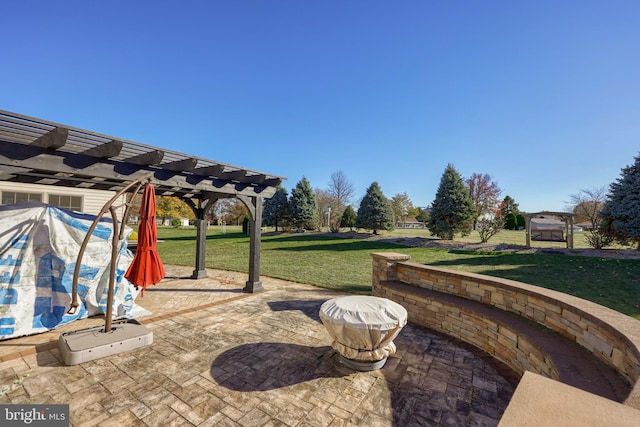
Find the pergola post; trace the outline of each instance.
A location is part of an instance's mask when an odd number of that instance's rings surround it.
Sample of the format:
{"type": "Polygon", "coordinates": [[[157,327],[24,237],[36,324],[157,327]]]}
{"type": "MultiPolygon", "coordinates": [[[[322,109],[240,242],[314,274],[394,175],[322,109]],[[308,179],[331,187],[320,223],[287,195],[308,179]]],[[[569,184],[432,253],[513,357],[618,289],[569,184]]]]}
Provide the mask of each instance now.
{"type": "Polygon", "coordinates": [[[208,223],[207,224],[206,215],[217,198],[210,198],[205,200],[199,199],[197,207],[190,199],[186,199],[185,201],[192,209],[196,217],[196,247],[195,268],[190,278],[197,279],[208,277],[206,270],[206,235],[208,223]]]}
{"type": "Polygon", "coordinates": [[[264,289],[260,280],[260,256],[261,234],[261,222],[263,207],[263,201],[261,197],[255,197],[237,196],[247,207],[252,217],[249,228],[250,242],[249,265],[249,276],[243,291],[249,293],[253,293],[265,290],[264,289]]]}
{"type": "Polygon", "coordinates": [[[569,215],[569,230],[570,230],[567,234],[567,248],[572,249],[574,248],[574,218],[572,214],[570,217],[569,215]]]}

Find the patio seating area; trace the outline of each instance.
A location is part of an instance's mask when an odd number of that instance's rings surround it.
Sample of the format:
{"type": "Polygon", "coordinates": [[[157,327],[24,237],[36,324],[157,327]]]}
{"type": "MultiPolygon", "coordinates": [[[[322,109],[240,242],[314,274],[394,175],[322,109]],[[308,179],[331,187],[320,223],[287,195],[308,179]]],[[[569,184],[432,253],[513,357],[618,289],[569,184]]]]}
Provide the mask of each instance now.
{"type": "Polygon", "coordinates": [[[518,380],[511,371],[484,353],[452,338],[408,324],[394,341],[398,349],[381,370],[365,372],[354,371],[341,364],[337,353],[331,347],[331,339],[318,317],[321,304],[342,294],[334,291],[263,277],[264,293],[242,293],[248,275],[232,272],[208,270],[208,278],[191,279],[192,267],[166,266],[167,277],[157,285],[149,287],[136,302],[153,313],[138,320],[154,331],[154,341],[152,345],[74,366],[64,366],[58,347],[58,337],[61,333],[105,324],[102,317],[81,320],[47,333],[0,342],[0,403],[69,404],[71,425],[155,426],[159,425],[328,426],[497,425],[514,392],[518,380]]]}

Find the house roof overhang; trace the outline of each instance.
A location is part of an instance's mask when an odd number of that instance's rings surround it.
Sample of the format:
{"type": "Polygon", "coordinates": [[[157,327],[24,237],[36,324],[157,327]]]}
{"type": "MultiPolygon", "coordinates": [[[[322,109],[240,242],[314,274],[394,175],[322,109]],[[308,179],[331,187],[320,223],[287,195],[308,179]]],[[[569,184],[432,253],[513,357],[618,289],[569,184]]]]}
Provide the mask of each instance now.
{"type": "Polygon", "coordinates": [[[80,129],[6,111],[0,109],[0,181],[20,182],[113,191],[119,191],[135,180],[145,175],[150,176],[159,196],[174,196],[184,199],[201,199],[243,196],[270,198],[275,192],[276,188],[285,178],[275,175],[223,163],[80,129]]]}

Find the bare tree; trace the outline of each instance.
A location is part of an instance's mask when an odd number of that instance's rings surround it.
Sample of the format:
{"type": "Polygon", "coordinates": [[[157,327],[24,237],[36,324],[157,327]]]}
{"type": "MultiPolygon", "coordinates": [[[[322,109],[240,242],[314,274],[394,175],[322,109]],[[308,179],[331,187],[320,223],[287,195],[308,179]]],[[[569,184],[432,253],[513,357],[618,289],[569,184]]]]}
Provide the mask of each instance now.
{"type": "Polygon", "coordinates": [[[576,216],[577,223],[583,222],[587,222],[591,225],[586,238],[589,245],[596,249],[601,249],[612,244],[614,240],[613,236],[600,228],[600,213],[605,205],[607,195],[607,191],[605,187],[593,187],[595,188],[583,189],[576,194],[570,195],[570,201],[567,208],[572,211],[576,216]]]}
{"type": "MultiPolygon", "coordinates": [[[[330,230],[332,225],[328,222],[332,222],[332,214],[337,216],[337,212],[330,212],[334,210],[335,200],[328,192],[318,188],[314,189],[316,197],[317,206],[316,225],[316,229],[319,231],[325,224],[330,230]]],[[[339,217],[337,220],[339,221],[339,217]]]]}
{"type": "Polygon", "coordinates": [[[501,231],[504,227],[504,218],[496,216],[492,218],[480,218],[477,222],[476,227],[480,237],[482,243],[486,243],[492,237],[501,231]]]}
{"type": "Polygon", "coordinates": [[[582,189],[576,194],[570,195],[570,200],[567,207],[576,215],[576,222],[588,222],[590,225],[592,230],[596,230],[598,228],[599,220],[599,214],[605,204],[607,192],[605,186],[586,189],[582,189]]]}
{"type": "Polygon", "coordinates": [[[494,215],[500,203],[500,196],[502,191],[496,182],[492,180],[491,176],[487,174],[482,174],[474,173],[471,177],[465,180],[465,183],[471,199],[477,211],[477,216],[474,222],[474,229],[478,218],[489,215],[494,215]]]}
{"type": "Polygon", "coordinates": [[[334,198],[338,205],[345,207],[350,204],[354,194],[354,188],[352,183],[347,178],[343,172],[339,170],[339,171],[332,173],[328,189],[328,193],[334,198]]]}
{"type": "Polygon", "coordinates": [[[223,222],[230,225],[232,224],[241,225],[244,218],[250,215],[245,205],[240,200],[231,198],[218,199],[213,207],[214,214],[220,224],[223,222]]]}
{"type": "Polygon", "coordinates": [[[353,184],[347,179],[345,174],[341,171],[332,173],[329,185],[326,192],[318,189],[315,189],[318,201],[318,209],[320,224],[325,223],[325,219],[328,220],[328,226],[331,232],[339,232],[339,229],[342,215],[346,206],[350,204],[354,191],[353,184]]]}

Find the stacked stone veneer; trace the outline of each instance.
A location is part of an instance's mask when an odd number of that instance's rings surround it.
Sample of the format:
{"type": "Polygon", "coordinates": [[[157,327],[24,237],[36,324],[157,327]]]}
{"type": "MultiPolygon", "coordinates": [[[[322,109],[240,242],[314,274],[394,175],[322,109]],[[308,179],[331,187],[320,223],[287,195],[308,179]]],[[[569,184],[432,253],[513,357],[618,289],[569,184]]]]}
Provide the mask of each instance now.
{"type": "Polygon", "coordinates": [[[396,301],[407,309],[410,322],[440,331],[479,347],[521,374],[528,370],[554,379],[558,379],[558,373],[544,348],[531,342],[515,328],[506,323],[464,306],[438,301],[438,292],[468,299],[521,316],[553,330],[581,345],[619,372],[632,386],[632,391],[624,403],[640,409],[640,321],[589,301],[551,290],[515,281],[477,274],[451,270],[410,262],[407,255],[396,253],[373,253],[373,294],[396,301]],[[420,288],[436,292],[421,292],[420,288]]]}

